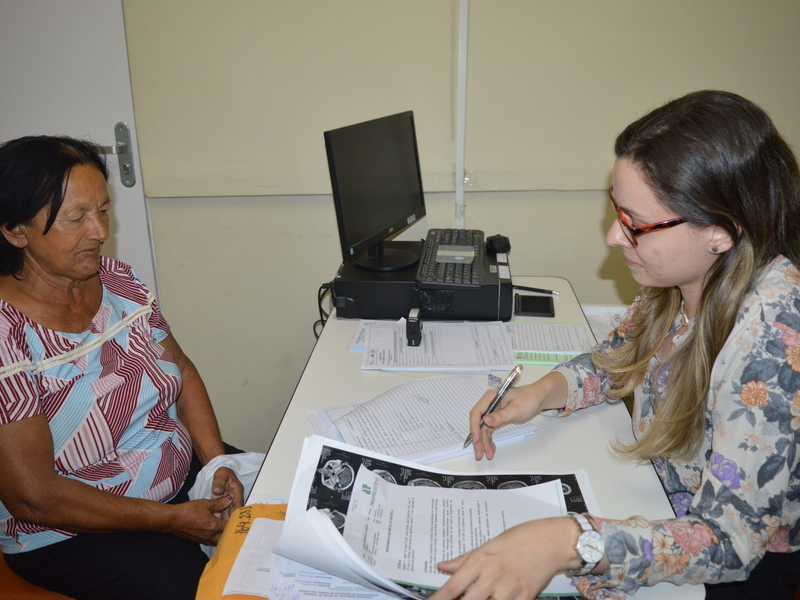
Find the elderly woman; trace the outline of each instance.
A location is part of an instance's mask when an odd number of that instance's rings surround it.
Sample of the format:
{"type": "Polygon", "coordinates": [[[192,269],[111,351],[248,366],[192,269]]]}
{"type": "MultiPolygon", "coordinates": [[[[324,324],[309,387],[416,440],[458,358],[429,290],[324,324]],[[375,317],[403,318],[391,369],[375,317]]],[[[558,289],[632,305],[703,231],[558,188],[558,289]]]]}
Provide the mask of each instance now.
{"type": "Polygon", "coordinates": [[[225,452],[209,397],[197,370],[178,345],[152,296],[128,265],[100,256],[109,236],[109,202],[106,165],[93,145],[72,138],[23,137],[0,146],[0,453],[0,542],[8,567],[32,583],[79,599],[126,598],[193,599],[206,559],[199,544],[215,544],[225,524],[224,516],[242,504],[242,488],[234,473],[225,467],[215,471],[212,499],[189,501],[185,494],[193,451],[198,466],[225,452]]]}

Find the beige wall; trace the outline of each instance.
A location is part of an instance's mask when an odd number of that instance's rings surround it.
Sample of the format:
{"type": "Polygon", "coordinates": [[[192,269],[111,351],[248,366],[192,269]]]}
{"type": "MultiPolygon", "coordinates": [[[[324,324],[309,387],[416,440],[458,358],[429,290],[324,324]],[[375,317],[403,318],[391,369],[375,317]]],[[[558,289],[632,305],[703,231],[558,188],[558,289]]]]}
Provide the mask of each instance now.
{"type": "Polygon", "coordinates": [[[453,0],[409,0],[382,2],[365,0],[123,0],[145,189],[149,197],[318,194],[330,192],[322,131],[407,110],[415,110],[426,155],[427,189],[452,189],[451,166],[454,145],[452,109],[455,83],[453,0]]]}
{"type": "Polygon", "coordinates": [[[633,119],[669,99],[700,89],[721,89],[737,92],[764,106],[793,143],[800,144],[800,118],[798,114],[800,76],[800,1],[790,0],[470,0],[467,169],[473,170],[480,189],[601,189],[606,181],[614,136],[633,119]]]}
{"type": "Polygon", "coordinates": [[[260,197],[151,199],[150,205],[162,302],[165,314],[179,342],[198,367],[208,387],[226,441],[246,450],[266,451],[313,346],[312,323],[317,317],[316,298],[319,285],[331,279],[336,270],[338,249],[332,203],[313,197],[260,197]]]}
{"type": "MultiPolygon", "coordinates": [[[[124,0],[132,82],[145,191],[149,197],[322,194],[330,192],[322,131],[406,110],[415,111],[426,191],[454,191],[455,113],[459,0],[124,0]]],[[[800,3],[796,0],[470,0],[466,105],[466,167],[481,190],[602,189],[607,179],[612,137],[633,118],[665,100],[703,87],[736,91],[766,107],[793,143],[800,143],[797,101],[800,96],[800,3]]]]}
{"type": "MultiPolygon", "coordinates": [[[[163,309],[182,345],[203,373],[227,441],[248,449],[266,451],[313,345],[317,289],[333,279],[341,257],[322,141],[323,130],[411,108],[416,113],[429,216],[402,237],[421,238],[429,227],[454,226],[454,126],[457,1],[295,0],[124,0],[134,99],[145,188],[148,192],[163,309]],[[389,62],[397,77],[380,77],[389,62]]],[[[636,289],[619,254],[605,248],[603,236],[613,217],[606,195],[613,137],[624,124],[670,97],[701,87],[722,87],[745,94],[767,107],[792,143],[800,143],[800,35],[800,4],[793,0],[708,0],[666,3],[655,0],[471,0],[470,81],[467,96],[467,169],[472,172],[466,197],[466,226],[510,236],[512,272],[523,275],[561,275],[570,280],[582,303],[615,304],[629,301],[636,289]]]]}

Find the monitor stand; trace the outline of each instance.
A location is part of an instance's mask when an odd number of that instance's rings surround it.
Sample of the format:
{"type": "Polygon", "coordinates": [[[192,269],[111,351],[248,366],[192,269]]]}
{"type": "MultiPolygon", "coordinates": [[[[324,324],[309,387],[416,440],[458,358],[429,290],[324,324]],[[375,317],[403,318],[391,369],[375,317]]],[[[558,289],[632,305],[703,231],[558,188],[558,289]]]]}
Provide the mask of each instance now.
{"type": "Polygon", "coordinates": [[[365,253],[360,255],[354,259],[355,264],[364,269],[372,271],[392,271],[404,269],[417,263],[419,259],[419,255],[415,252],[408,249],[396,247],[385,247],[384,242],[380,242],[365,253]]]}

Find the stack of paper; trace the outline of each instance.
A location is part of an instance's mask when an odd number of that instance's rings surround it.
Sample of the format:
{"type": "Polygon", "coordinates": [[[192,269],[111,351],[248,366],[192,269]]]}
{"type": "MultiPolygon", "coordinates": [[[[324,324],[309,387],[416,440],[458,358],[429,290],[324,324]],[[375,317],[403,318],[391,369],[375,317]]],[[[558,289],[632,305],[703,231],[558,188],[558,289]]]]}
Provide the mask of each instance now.
{"type": "Polygon", "coordinates": [[[318,600],[322,598],[329,600],[393,600],[396,596],[384,594],[312,567],[273,553],[274,545],[283,531],[284,521],[262,516],[270,506],[255,504],[239,509],[232,518],[236,518],[236,530],[227,528],[211,561],[206,568],[198,589],[197,600],[220,600],[220,596],[234,595],[238,599],[241,595],[262,597],[271,600],[318,600]],[[224,572],[227,566],[228,573],[221,590],[216,578],[218,572],[224,572]],[[232,560],[227,556],[235,550],[237,542],[242,545],[232,560]],[[240,540],[244,532],[245,540],[240,540]]]}
{"type": "Polygon", "coordinates": [[[511,338],[515,358],[518,363],[555,365],[566,361],[592,348],[596,342],[590,327],[582,325],[561,324],[517,321],[506,323],[506,329],[511,338]]]}
{"type": "Polygon", "coordinates": [[[396,322],[374,321],[361,323],[350,347],[351,350],[363,350],[362,368],[393,371],[432,372],[484,372],[494,370],[510,370],[517,363],[556,365],[590,349],[596,343],[590,327],[583,325],[518,321],[506,323],[494,322],[472,323],[449,323],[425,322],[421,346],[408,347],[405,332],[405,319],[396,322]]]}
{"type": "Polygon", "coordinates": [[[481,322],[447,323],[424,322],[421,346],[407,346],[405,320],[399,322],[376,322],[367,324],[362,369],[373,369],[422,372],[484,372],[494,370],[509,370],[516,365],[510,336],[502,322],[481,322]]]}
{"type": "MultiPolygon", "coordinates": [[[[442,585],[450,576],[431,566],[466,552],[512,526],[532,519],[565,515],[567,510],[598,513],[585,472],[550,474],[457,473],[431,469],[423,470],[414,464],[317,437],[306,440],[288,505],[285,528],[274,548],[276,553],[381,592],[412,600],[423,600],[442,585]]],[[[545,594],[574,594],[574,588],[565,576],[557,576],[546,590],[545,594]]]]}
{"type": "MultiPolygon", "coordinates": [[[[469,433],[469,412],[487,389],[475,376],[436,377],[417,380],[395,387],[367,402],[309,412],[308,419],[317,434],[369,450],[426,464],[473,452],[471,444],[465,449],[462,444],[469,433]]],[[[530,434],[537,429],[531,422],[518,424],[507,424],[493,432],[493,439],[496,444],[508,443],[530,434]]]]}

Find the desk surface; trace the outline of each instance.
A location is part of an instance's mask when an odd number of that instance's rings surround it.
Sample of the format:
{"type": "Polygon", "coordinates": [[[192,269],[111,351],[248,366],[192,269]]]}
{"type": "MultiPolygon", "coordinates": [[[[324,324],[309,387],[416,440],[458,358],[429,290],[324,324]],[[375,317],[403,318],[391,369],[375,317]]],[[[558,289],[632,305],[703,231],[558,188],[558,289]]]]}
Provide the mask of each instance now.
{"type": "MultiPolygon", "coordinates": [[[[650,464],[637,466],[614,459],[609,452],[609,442],[615,439],[632,442],[631,421],[623,402],[578,411],[566,418],[535,417],[538,431],[523,440],[499,447],[494,460],[477,462],[471,454],[431,465],[446,470],[489,472],[539,471],[554,472],[584,469],[588,472],[603,517],[620,518],[642,515],[651,520],[675,516],[658,478],[650,464]]],[[[330,319],[314,349],[287,409],[254,487],[254,493],[289,495],[304,438],[314,434],[306,416],[307,411],[369,399],[395,386],[409,381],[410,375],[360,370],[362,353],[348,351],[358,321],[330,319]]],[[[542,322],[585,324],[585,318],[569,281],[554,277],[514,277],[514,283],[559,291],[560,295],[554,297],[556,317],[542,322]]],[[[682,586],[678,588],[670,584],[660,584],[651,588],[643,588],[635,597],[643,599],[669,598],[679,594],[682,599],[704,598],[703,586],[682,586]]],[[[526,365],[521,383],[531,383],[549,371],[551,367],[526,365]]]]}

